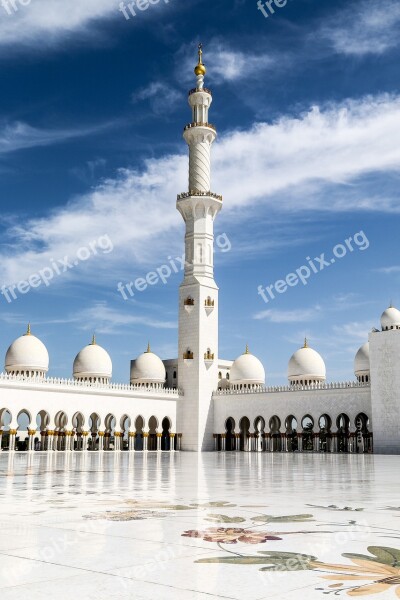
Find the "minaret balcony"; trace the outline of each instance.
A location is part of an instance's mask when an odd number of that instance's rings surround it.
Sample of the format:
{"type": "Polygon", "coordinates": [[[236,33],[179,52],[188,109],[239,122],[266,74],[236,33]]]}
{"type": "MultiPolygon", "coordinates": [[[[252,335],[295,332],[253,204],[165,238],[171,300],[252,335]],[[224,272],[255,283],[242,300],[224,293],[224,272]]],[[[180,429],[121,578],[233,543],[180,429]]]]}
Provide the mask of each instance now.
{"type": "Polygon", "coordinates": [[[185,192],[178,195],[177,197],[177,201],[187,199],[193,197],[209,197],[218,200],[222,202],[223,200],[223,196],[217,194],[210,191],[204,192],[205,191],[190,190],[189,192],[185,192]]]}
{"type": "Polygon", "coordinates": [[[204,361],[207,368],[208,368],[213,364],[215,355],[208,350],[204,355],[204,361]]]}
{"type": "Polygon", "coordinates": [[[194,123],[187,124],[184,128],[184,132],[194,128],[200,127],[204,127],[213,130],[216,134],[216,128],[213,124],[202,122],[192,122],[194,123]]]}
{"type": "Polygon", "coordinates": [[[188,95],[190,96],[196,93],[203,92],[204,92],[211,95],[212,97],[212,91],[204,87],[202,88],[194,88],[190,90],[188,95]]]}

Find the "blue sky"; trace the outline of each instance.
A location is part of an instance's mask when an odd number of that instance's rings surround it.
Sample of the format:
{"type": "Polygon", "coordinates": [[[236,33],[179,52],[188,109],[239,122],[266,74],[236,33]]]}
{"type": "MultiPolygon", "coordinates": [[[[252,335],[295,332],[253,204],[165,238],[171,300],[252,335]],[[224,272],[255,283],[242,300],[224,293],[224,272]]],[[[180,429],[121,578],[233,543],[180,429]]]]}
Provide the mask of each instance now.
{"type": "Polygon", "coordinates": [[[210,117],[220,135],[213,149],[213,191],[224,194],[224,207],[216,224],[216,234],[229,237],[231,252],[216,252],[216,279],[220,287],[220,357],[235,359],[247,344],[264,363],[269,384],[284,383],[289,356],[300,346],[305,335],[326,360],[329,380],[352,379],[354,354],[390,302],[400,306],[400,262],[398,256],[400,157],[399,4],[397,0],[293,0],[265,19],[254,0],[163,0],[127,20],[118,9],[119,0],[34,0],[9,15],[0,4],[0,108],[1,284],[7,286],[21,281],[102,239],[104,249],[61,274],[9,303],[1,295],[1,351],[32,322],[32,331],[48,345],[52,375],[70,376],[75,355],[95,334],[114,360],[114,381],[128,381],[130,360],[144,350],[149,339],[153,350],[164,358],[176,357],[178,273],[125,301],[117,291],[117,283],[133,281],[183,253],[184,227],[175,206],[176,194],[187,189],[187,149],[182,137],[183,126],[191,120],[186,93],[193,86],[197,44],[202,40],[208,72],[205,84],[213,90],[214,100],[210,117]],[[331,257],[333,248],[361,230],[370,241],[367,250],[357,248],[330,266],[266,304],[257,292],[258,285],[269,286],[323,253],[331,257]],[[109,252],[104,236],[112,242],[113,252],[109,252]]]}

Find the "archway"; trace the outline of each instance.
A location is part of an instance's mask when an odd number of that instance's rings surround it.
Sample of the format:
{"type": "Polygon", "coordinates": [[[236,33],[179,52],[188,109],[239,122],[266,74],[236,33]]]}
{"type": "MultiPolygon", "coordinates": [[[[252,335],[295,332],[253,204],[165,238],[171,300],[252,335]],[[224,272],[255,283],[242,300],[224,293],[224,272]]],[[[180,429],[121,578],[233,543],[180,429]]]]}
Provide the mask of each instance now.
{"type": "Polygon", "coordinates": [[[104,450],[115,450],[115,429],[117,424],[116,417],[110,413],[106,416],[104,424],[105,426],[104,446],[104,450]]]}
{"type": "Polygon", "coordinates": [[[359,413],[355,420],[356,435],[355,442],[355,448],[356,452],[361,453],[367,453],[372,451],[371,447],[369,429],[369,420],[368,416],[364,413],[359,413]]]}
{"type": "Polygon", "coordinates": [[[124,450],[129,450],[129,434],[131,426],[131,419],[128,415],[124,415],[121,419],[120,423],[121,429],[122,438],[121,439],[121,449],[124,450]]]}
{"type": "Polygon", "coordinates": [[[345,413],[341,413],[338,417],[336,422],[337,428],[337,451],[341,453],[346,453],[349,451],[349,447],[350,419],[345,413]]]}
{"type": "Polygon", "coordinates": [[[171,449],[171,443],[170,432],[172,427],[172,423],[170,419],[168,417],[164,417],[162,421],[162,431],[161,446],[161,450],[166,451],[172,450],[171,449]]]}
{"type": "Polygon", "coordinates": [[[255,451],[263,451],[265,448],[265,421],[263,417],[259,416],[254,420],[255,442],[255,451]]]}
{"type": "Polygon", "coordinates": [[[302,425],[303,441],[303,452],[310,452],[314,450],[314,443],[313,439],[314,437],[313,430],[314,426],[314,422],[313,418],[309,415],[305,415],[302,420],[301,425],[302,425]]]}
{"type": "Polygon", "coordinates": [[[331,436],[331,429],[332,421],[329,415],[325,414],[320,416],[318,423],[319,427],[319,452],[330,452],[331,436]]]}
{"type": "Polygon", "coordinates": [[[54,448],[60,451],[64,451],[66,447],[66,436],[65,432],[68,421],[68,418],[65,412],[59,411],[55,417],[55,433],[54,448]]]}
{"type": "Polygon", "coordinates": [[[22,409],[19,413],[17,417],[17,421],[18,425],[17,429],[18,431],[16,439],[16,449],[19,451],[27,451],[29,448],[29,435],[28,430],[30,429],[30,425],[32,421],[31,415],[27,409],[22,409]]]}
{"type": "Polygon", "coordinates": [[[145,422],[143,417],[142,416],[138,416],[135,421],[135,431],[136,435],[135,440],[135,450],[140,451],[144,450],[143,449],[143,434],[144,424],[145,422]]]}
{"type": "Polygon", "coordinates": [[[151,451],[156,451],[157,449],[157,439],[158,421],[157,419],[154,415],[150,417],[148,424],[149,431],[148,446],[148,450],[151,451]]]}
{"type": "Polygon", "coordinates": [[[99,438],[98,434],[100,429],[101,423],[101,419],[98,413],[95,412],[90,415],[89,420],[89,425],[90,437],[88,445],[88,449],[92,451],[98,450],[99,444],[99,438]]]}
{"type": "Polygon", "coordinates": [[[10,428],[10,424],[12,420],[12,413],[6,408],[2,408],[0,411],[0,425],[3,432],[1,438],[1,449],[5,450],[9,450],[9,445],[10,437],[9,432],[10,428]]]}
{"type": "Polygon", "coordinates": [[[34,449],[38,451],[43,451],[47,449],[47,436],[46,431],[48,426],[50,422],[50,417],[49,413],[45,410],[41,410],[36,417],[36,424],[38,433],[34,441],[34,449]]]}
{"type": "Polygon", "coordinates": [[[286,429],[288,452],[294,452],[298,450],[298,445],[297,430],[298,426],[297,419],[292,415],[287,417],[285,424],[286,429]]]}
{"type": "Polygon", "coordinates": [[[229,417],[226,421],[225,425],[226,435],[226,444],[225,448],[227,452],[228,451],[236,450],[235,424],[235,420],[231,417],[229,417]]]}
{"type": "Polygon", "coordinates": [[[281,431],[280,433],[281,422],[278,416],[276,415],[270,418],[269,425],[271,440],[271,451],[276,452],[281,452],[281,431]]]}
{"type": "Polygon", "coordinates": [[[243,416],[239,423],[240,433],[240,450],[243,451],[249,451],[249,441],[250,435],[249,431],[250,427],[250,422],[248,418],[243,416]]]}
{"type": "Polygon", "coordinates": [[[76,434],[76,438],[74,442],[74,450],[82,450],[84,442],[83,440],[84,436],[83,435],[85,420],[83,414],[80,412],[78,412],[73,415],[72,420],[72,426],[76,434]]]}

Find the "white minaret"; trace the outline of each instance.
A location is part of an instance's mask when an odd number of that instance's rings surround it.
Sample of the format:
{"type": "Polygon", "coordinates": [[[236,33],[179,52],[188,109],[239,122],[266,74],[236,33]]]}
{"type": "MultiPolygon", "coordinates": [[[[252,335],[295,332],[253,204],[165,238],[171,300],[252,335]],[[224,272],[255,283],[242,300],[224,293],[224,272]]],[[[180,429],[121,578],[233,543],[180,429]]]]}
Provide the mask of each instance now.
{"type": "Polygon", "coordinates": [[[213,417],[212,392],[217,388],[218,344],[218,288],[214,280],[213,258],[214,252],[214,220],[222,206],[222,197],[211,192],[210,163],[211,146],[216,137],[216,129],[208,121],[208,114],[212,99],[211,92],[203,86],[206,69],[202,61],[202,46],[199,45],[199,62],[195,69],[197,80],[196,88],[189,92],[189,103],[192,109],[192,122],[184,128],[184,137],[189,147],[189,191],[178,196],[177,207],[186,224],[185,247],[186,261],[184,279],[180,287],[179,302],[179,339],[178,382],[185,395],[179,400],[178,415],[178,431],[182,432],[182,450],[205,451],[213,449],[213,417]]]}

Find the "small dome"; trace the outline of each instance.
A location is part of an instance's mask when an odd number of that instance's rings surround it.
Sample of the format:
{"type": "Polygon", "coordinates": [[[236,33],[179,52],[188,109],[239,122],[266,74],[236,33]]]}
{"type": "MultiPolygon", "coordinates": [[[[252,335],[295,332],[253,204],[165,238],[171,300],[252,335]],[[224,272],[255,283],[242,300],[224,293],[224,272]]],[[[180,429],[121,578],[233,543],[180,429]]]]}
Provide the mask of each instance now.
{"type": "Polygon", "coordinates": [[[381,326],[383,331],[394,329],[400,329],[400,311],[391,305],[389,308],[384,311],[381,317],[381,326]]]}
{"type": "Polygon", "coordinates": [[[356,376],[359,381],[363,381],[368,382],[370,374],[370,352],[369,341],[359,348],[359,349],[355,357],[354,366],[354,371],[356,376]]]}
{"type": "Polygon", "coordinates": [[[31,334],[31,329],[29,325],[27,333],[14,341],[9,348],[6,354],[5,363],[5,369],[7,373],[14,375],[23,375],[29,377],[36,377],[34,376],[44,377],[48,370],[49,366],[49,357],[48,352],[45,346],[38,338],[31,334]]]}
{"type": "Polygon", "coordinates": [[[151,351],[149,344],[147,351],[139,356],[136,360],[132,361],[131,366],[131,373],[130,380],[132,385],[138,385],[153,384],[164,385],[166,378],[166,369],[161,359],[151,351]]]}
{"type": "Polygon", "coordinates": [[[75,358],[73,366],[73,373],[74,379],[81,381],[108,383],[112,376],[112,362],[108,353],[101,346],[97,345],[95,337],[94,335],[93,338],[92,343],[82,349],[75,358]]]}
{"type": "Polygon", "coordinates": [[[230,370],[230,382],[233,387],[236,387],[241,385],[250,387],[260,385],[265,385],[265,370],[260,360],[249,352],[248,347],[246,347],[245,353],[238,357],[233,363],[230,370]]]}
{"type": "Polygon", "coordinates": [[[296,384],[307,385],[327,380],[326,379],[326,367],[321,355],[308,346],[307,340],[305,340],[304,346],[295,352],[290,359],[288,367],[288,379],[291,384],[296,384]]]}

